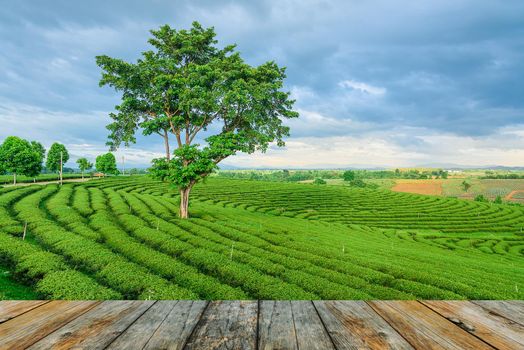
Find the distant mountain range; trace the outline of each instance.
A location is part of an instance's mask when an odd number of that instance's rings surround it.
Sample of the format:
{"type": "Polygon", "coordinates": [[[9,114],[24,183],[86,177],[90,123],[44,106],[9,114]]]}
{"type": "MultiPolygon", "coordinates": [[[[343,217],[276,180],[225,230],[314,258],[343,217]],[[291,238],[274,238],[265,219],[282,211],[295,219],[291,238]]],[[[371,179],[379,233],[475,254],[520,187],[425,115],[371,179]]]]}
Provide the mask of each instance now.
{"type": "MultiPolygon", "coordinates": [[[[396,167],[388,166],[364,165],[360,164],[350,165],[344,167],[326,164],[324,165],[318,165],[310,167],[270,167],[266,166],[252,167],[240,167],[228,164],[224,164],[219,166],[221,170],[278,170],[282,169],[297,170],[319,170],[321,169],[326,170],[330,169],[337,170],[362,169],[363,170],[388,170],[393,169],[396,167]]],[[[423,164],[415,166],[398,166],[398,168],[437,168],[451,170],[488,170],[511,171],[524,171],[524,166],[512,166],[490,165],[464,165],[449,163],[431,163],[429,164],[423,164]]]]}

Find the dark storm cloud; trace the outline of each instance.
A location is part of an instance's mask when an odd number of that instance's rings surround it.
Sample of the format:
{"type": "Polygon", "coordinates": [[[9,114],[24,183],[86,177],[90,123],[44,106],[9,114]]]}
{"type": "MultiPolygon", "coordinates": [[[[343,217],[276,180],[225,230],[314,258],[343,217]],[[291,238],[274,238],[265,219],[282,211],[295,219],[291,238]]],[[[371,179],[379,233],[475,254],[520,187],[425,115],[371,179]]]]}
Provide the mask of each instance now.
{"type": "MultiPolygon", "coordinates": [[[[293,91],[305,122],[293,121],[293,137],[325,137],[380,132],[399,126],[465,136],[489,135],[506,126],[524,124],[524,2],[518,0],[494,1],[453,0],[437,1],[242,1],[14,1],[0,8],[0,122],[9,119],[9,130],[0,130],[0,139],[9,134],[39,136],[53,127],[57,133],[48,139],[78,139],[102,145],[105,138],[106,115],[118,102],[118,96],[109,89],[97,87],[100,74],[93,57],[102,53],[134,61],[147,47],[148,30],[166,23],[179,28],[187,28],[193,20],[215,27],[221,44],[236,43],[246,60],[254,65],[272,59],[287,67],[287,88],[293,91]],[[32,132],[26,125],[31,116],[29,111],[49,121],[46,126],[38,124],[32,132]]],[[[416,135],[412,140],[409,135],[391,139],[400,145],[415,147],[422,142],[416,135]]],[[[146,138],[141,144],[144,149],[157,148],[157,140],[146,138]]]]}

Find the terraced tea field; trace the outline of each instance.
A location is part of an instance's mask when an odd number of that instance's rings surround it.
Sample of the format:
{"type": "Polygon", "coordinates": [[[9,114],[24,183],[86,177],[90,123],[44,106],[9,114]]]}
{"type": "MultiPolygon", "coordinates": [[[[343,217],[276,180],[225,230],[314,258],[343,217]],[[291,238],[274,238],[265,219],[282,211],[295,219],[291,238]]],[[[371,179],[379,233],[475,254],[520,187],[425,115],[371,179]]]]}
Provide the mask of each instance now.
{"type": "Polygon", "coordinates": [[[141,177],[129,177],[68,184],[0,189],[0,267],[10,270],[20,288],[28,288],[42,298],[87,299],[366,299],[522,299],[524,286],[524,214],[522,208],[384,191],[298,184],[212,179],[194,189],[190,210],[192,218],[184,221],[177,218],[178,196],[164,184],[141,177]],[[26,225],[26,237],[20,239],[26,225]]]}

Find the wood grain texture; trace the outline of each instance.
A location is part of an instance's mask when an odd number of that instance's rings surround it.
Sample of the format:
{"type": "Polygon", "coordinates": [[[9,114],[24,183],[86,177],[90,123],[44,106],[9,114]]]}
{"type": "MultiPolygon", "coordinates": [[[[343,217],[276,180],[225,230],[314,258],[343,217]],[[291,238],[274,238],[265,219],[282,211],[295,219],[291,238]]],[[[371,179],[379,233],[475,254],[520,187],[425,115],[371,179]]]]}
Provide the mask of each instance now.
{"type": "Polygon", "coordinates": [[[380,315],[400,334],[414,347],[418,349],[467,349],[474,350],[493,349],[493,348],[462,329],[458,327],[421,303],[414,301],[371,301],[367,303],[380,315]]]}
{"type": "Polygon", "coordinates": [[[330,338],[328,333],[323,324],[319,316],[315,307],[311,301],[292,301],[292,307],[294,323],[297,336],[298,346],[300,350],[315,350],[334,349],[334,345],[330,338]]]}
{"type": "Polygon", "coordinates": [[[82,349],[99,349],[104,348],[108,345],[118,336],[122,333],[137,319],[154,304],[154,301],[105,301],[100,304],[81,316],[34,344],[30,349],[36,350],[77,348],[82,349]]]}
{"type": "Polygon", "coordinates": [[[474,335],[498,349],[524,349],[524,326],[518,323],[496,314],[490,312],[478,305],[470,302],[456,301],[425,301],[422,303],[435,311],[461,328],[474,335]]]}
{"type": "Polygon", "coordinates": [[[107,349],[143,349],[146,345],[152,335],[164,321],[178,301],[158,301],[151,307],[116,339],[109,345],[107,349]]]}
{"type": "Polygon", "coordinates": [[[520,324],[524,326],[524,301],[511,300],[513,301],[474,301],[472,302],[478,305],[489,311],[488,312],[497,314],[520,324]]]}
{"type": "Polygon", "coordinates": [[[97,305],[100,302],[86,301],[51,301],[33,309],[1,324],[0,325],[0,338],[1,340],[0,349],[4,350],[25,349],[46,336],[65,325],[71,321],[97,305]]]}
{"type": "Polygon", "coordinates": [[[153,334],[146,345],[144,349],[150,350],[163,349],[175,350],[182,349],[201,317],[208,303],[207,301],[192,301],[184,300],[177,303],[172,309],[164,321],[153,334]]]}
{"type": "Polygon", "coordinates": [[[49,302],[45,300],[36,300],[34,301],[0,301],[0,324],[20,315],[37,307],[49,302]]]}
{"type": "Polygon", "coordinates": [[[524,349],[523,302],[515,301],[280,301],[176,301],[16,301],[0,302],[0,315],[6,321],[0,322],[0,349],[103,349],[256,349],[285,349],[298,350],[357,349],[524,349]]]}
{"type": "Polygon", "coordinates": [[[314,303],[335,344],[338,349],[413,349],[413,347],[403,338],[380,316],[368,305],[363,301],[315,301],[314,303]]]}
{"type": "Polygon", "coordinates": [[[256,348],[257,316],[258,306],[256,301],[212,301],[205,311],[198,325],[186,345],[186,349],[192,349],[196,350],[205,349],[243,349],[247,350],[256,348]]]}
{"type": "Polygon", "coordinates": [[[259,344],[258,348],[262,350],[281,349],[298,350],[297,337],[293,320],[293,314],[291,301],[261,301],[259,314],[258,329],[259,344]]]}

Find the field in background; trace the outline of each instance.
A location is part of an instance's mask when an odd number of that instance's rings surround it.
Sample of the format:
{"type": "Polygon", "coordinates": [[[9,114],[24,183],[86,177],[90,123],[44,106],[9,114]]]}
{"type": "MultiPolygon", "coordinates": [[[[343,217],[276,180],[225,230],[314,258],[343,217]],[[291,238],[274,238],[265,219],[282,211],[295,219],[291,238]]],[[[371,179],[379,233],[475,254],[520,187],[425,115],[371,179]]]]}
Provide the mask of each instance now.
{"type": "Polygon", "coordinates": [[[417,180],[395,180],[395,184],[391,188],[393,191],[423,194],[440,195],[465,199],[474,199],[477,195],[482,195],[489,199],[493,200],[498,196],[507,201],[519,202],[523,202],[524,196],[524,179],[488,179],[469,178],[465,179],[445,179],[417,180]],[[462,187],[462,181],[466,181],[471,184],[471,188],[466,192],[462,187]]]}
{"type": "Polygon", "coordinates": [[[83,183],[0,189],[0,265],[9,271],[9,296],[16,292],[23,299],[27,290],[40,298],[83,299],[423,299],[522,299],[524,295],[524,233],[524,213],[522,207],[393,192],[387,190],[212,178],[194,188],[190,220],[177,219],[178,195],[166,185],[143,177],[118,177],[83,183]],[[20,239],[27,223],[26,240],[20,239]]]}

